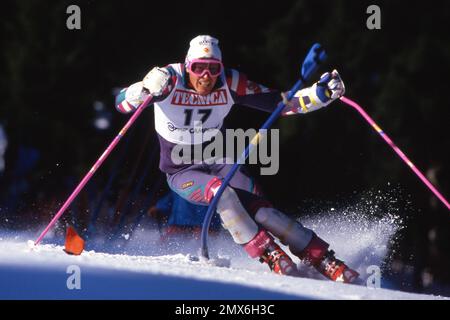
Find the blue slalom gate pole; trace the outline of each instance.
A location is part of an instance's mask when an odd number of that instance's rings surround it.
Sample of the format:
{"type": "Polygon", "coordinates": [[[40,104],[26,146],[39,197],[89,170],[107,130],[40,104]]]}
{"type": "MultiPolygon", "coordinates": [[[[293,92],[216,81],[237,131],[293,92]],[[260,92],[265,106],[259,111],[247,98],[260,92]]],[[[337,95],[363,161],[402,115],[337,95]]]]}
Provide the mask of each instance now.
{"type": "MultiPolygon", "coordinates": [[[[210,204],[203,223],[201,237],[201,255],[205,258],[209,259],[208,244],[208,235],[210,224],[218,202],[221,196],[241,164],[243,164],[252,150],[259,142],[260,133],[258,132],[244,151],[237,162],[233,166],[222,182],[221,186],[210,204]]],[[[320,44],[316,43],[311,48],[302,65],[300,78],[291,89],[288,93],[286,100],[290,101],[297,91],[303,87],[305,83],[317,69],[319,64],[323,62],[326,58],[326,53],[320,44]]],[[[271,126],[278,118],[285,107],[284,101],[281,101],[263,125],[259,131],[269,129],[271,126]]]]}

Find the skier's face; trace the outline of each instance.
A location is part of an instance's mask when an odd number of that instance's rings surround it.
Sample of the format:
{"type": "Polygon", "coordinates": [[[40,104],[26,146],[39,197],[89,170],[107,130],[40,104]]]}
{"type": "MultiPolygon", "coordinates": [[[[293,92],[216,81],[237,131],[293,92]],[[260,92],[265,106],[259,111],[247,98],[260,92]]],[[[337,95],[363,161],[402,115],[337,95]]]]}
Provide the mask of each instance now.
{"type": "Polygon", "coordinates": [[[189,75],[189,80],[190,84],[194,90],[196,90],[198,94],[203,95],[208,95],[213,89],[217,81],[217,79],[219,75],[215,76],[212,76],[210,72],[205,72],[201,75],[196,74],[190,70],[188,69],[187,71],[189,75]]]}

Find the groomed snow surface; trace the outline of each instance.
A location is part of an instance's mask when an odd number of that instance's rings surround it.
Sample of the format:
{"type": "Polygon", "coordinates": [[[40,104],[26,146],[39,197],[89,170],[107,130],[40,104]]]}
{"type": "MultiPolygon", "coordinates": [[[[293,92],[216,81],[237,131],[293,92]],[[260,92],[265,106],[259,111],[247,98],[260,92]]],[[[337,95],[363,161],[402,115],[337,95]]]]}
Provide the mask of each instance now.
{"type": "Polygon", "coordinates": [[[199,243],[193,240],[183,242],[183,247],[162,249],[158,241],[158,231],[144,228],[135,232],[131,238],[124,234],[122,243],[113,248],[97,243],[83,252],[79,257],[66,254],[61,246],[63,239],[48,237],[37,248],[29,244],[36,239],[36,234],[2,232],[0,236],[0,299],[136,299],[169,300],[275,300],[324,299],[448,299],[440,296],[415,294],[385,289],[381,278],[381,288],[369,288],[366,284],[368,266],[381,266],[386,257],[389,244],[401,225],[398,219],[390,215],[375,219],[359,218],[351,213],[342,211],[331,215],[302,220],[303,224],[313,229],[323,238],[331,244],[338,257],[357,269],[364,278],[360,285],[341,284],[325,280],[313,270],[304,266],[300,269],[306,277],[290,277],[271,274],[266,266],[248,258],[241,248],[234,244],[230,236],[225,233],[210,239],[210,254],[230,263],[229,268],[201,260],[196,262],[191,258],[198,253],[199,243]]]}

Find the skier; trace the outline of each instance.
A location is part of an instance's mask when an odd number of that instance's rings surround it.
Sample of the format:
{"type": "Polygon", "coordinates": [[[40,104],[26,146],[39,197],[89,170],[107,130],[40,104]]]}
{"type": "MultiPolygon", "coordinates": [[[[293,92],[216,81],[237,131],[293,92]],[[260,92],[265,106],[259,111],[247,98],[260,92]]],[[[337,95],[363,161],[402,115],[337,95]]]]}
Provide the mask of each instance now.
{"type": "MultiPolygon", "coordinates": [[[[177,145],[186,144],[194,145],[195,122],[200,120],[204,137],[209,130],[223,129],[222,122],[234,104],[242,105],[268,112],[272,112],[285,94],[277,90],[272,90],[248,80],[244,74],[236,70],[225,68],[222,63],[222,54],[218,44],[218,40],[208,35],[201,35],[192,39],[184,63],[176,63],[161,67],[154,67],[142,80],[122,90],[116,98],[116,108],[123,113],[129,113],[136,109],[150,94],[154,105],[155,125],[161,147],[160,158],[160,170],[166,173],[169,187],[183,198],[195,204],[208,205],[221,185],[223,179],[231,168],[231,164],[198,162],[187,164],[174,162],[172,152],[177,145]],[[186,133],[191,134],[191,140],[186,141],[186,133]]],[[[268,201],[263,198],[252,178],[242,170],[237,172],[223,193],[217,206],[223,227],[228,230],[236,243],[241,245],[251,258],[259,258],[260,262],[266,263],[273,272],[286,275],[298,275],[296,265],[289,256],[275,241],[275,237],[305,263],[314,267],[328,279],[349,283],[358,278],[358,273],[336,258],[333,251],[328,249],[329,245],[311,230],[272,207],[268,201]]],[[[333,70],[322,75],[319,81],[310,87],[298,91],[283,111],[283,115],[304,114],[326,106],[344,94],[344,85],[337,71],[333,70]]],[[[202,148],[209,143],[206,138],[202,148]]]]}

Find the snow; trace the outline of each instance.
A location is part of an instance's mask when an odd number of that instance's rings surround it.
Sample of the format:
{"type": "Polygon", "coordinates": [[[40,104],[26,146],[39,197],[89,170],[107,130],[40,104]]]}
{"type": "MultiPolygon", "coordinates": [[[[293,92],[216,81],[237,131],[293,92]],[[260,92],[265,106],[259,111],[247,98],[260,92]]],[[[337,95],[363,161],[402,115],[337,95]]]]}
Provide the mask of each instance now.
{"type": "Polygon", "coordinates": [[[363,276],[360,285],[336,283],[326,280],[314,270],[299,263],[302,277],[282,276],[270,273],[267,266],[248,258],[240,246],[234,244],[230,236],[224,233],[209,240],[209,252],[216,264],[200,259],[193,259],[200,246],[199,241],[193,239],[165,246],[158,243],[159,231],[142,227],[131,235],[123,236],[113,245],[104,239],[90,239],[84,252],[79,256],[68,255],[63,250],[63,237],[54,232],[45,237],[41,244],[34,246],[34,242],[40,230],[33,233],[19,233],[11,231],[0,231],[0,299],[141,299],[164,300],[255,300],[342,299],[356,300],[375,299],[450,299],[445,297],[410,293],[387,289],[381,277],[381,289],[365,284],[373,269],[382,269],[384,263],[389,259],[388,252],[398,230],[402,228],[402,221],[392,214],[369,217],[360,214],[362,208],[333,208],[329,212],[312,218],[304,217],[301,221],[304,225],[313,229],[325,240],[330,243],[337,256],[355,268],[363,276]],[[74,278],[78,274],[73,270],[80,270],[79,278],[74,278]]]}
{"type": "Polygon", "coordinates": [[[45,244],[30,249],[26,241],[2,239],[0,243],[0,299],[167,299],[171,300],[188,299],[323,299],[440,299],[441,297],[406,293],[384,289],[370,289],[363,286],[349,285],[320,280],[289,277],[276,275],[262,270],[248,270],[232,264],[230,268],[219,267],[200,261],[192,261],[187,254],[179,254],[156,256],[138,256],[119,254],[109,254],[86,250],[81,256],[72,256],[65,253],[62,246],[45,244]],[[67,271],[70,266],[79,266],[81,273],[80,289],[67,289],[67,282],[72,273],[67,271]]]}

